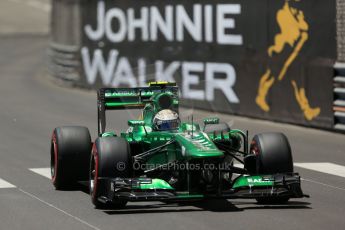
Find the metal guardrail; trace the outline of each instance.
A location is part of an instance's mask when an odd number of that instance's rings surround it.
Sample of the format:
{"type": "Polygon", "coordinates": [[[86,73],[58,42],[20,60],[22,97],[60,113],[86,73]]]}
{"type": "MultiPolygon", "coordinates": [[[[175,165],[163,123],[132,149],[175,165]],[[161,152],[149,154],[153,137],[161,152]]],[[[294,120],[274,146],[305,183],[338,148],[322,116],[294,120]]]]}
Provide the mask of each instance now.
{"type": "Polygon", "coordinates": [[[79,70],[80,66],[79,47],[77,46],[70,46],[53,43],[51,43],[48,50],[49,64],[49,70],[51,75],[58,78],[72,83],[80,81],[80,77],[79,70]]]}
{"type": "Polygon", "coordinates": [[[51,27],[51,41],[48,50],[48,68],[51,75],[62,81],[75,85],[79,85],[82,80],[80,74],[81,63],[80,52],[81,41],[80,22],[80,16],[82,0],[52,0],[51,27]]]}
{"type": "Polygon", "coordinates": [[[333,106],[334,114],[334,127],[335,129],[345,131],[345,63],[341,63],[337,62],[334,66],[335,75],[334,80],[334,102],[333,106]]]}

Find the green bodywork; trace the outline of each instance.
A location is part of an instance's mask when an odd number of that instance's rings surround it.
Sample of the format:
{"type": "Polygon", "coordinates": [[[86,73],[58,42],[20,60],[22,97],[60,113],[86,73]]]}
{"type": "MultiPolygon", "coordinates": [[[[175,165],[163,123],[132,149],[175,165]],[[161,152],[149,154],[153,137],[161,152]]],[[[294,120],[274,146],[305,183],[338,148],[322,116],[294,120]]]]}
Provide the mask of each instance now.
{"type": "MultiPolygon", "coordinates": [[[[245,175],[237,178],[232,186],[233,189],[239,189],[249,187],[270,187],[274,186],[274,179],[270,176],[262,176],[258,175],[252,176],[245,175]]],[[[173,187],[169,186],[171,185],[165,181],[161,179],[152,179],[151,183],[143,183],[137,188],[140,189],[144,189],[142,190],[151,189],[161,189],[165,190],[165,189],[169,190],[173,190],[173,187]]],[[[188,193],[184,193],[186,194],[179,194],[182,196],[187,196],[191,195],[188,193]]]]}
{"type": "Polygon", "coordinates": [[[234,183],[232,187],[233,188],[235,189],[247,187],[263,187],[272,186],[274,185],[274,181],[272,177],[268,176],[241,176],[243,177],[239,177],[234,183]]]}
{"type": "Polygon", "coordinates": [[[116,136],[115,132],[106,132],[102,134],[102,137],[112,137],[110,136],[115,137],[116,136]]]}
{"type": "Polygon", "coordinates": [[[145,190],[149,189],[153,189],[168,190],[173,190],[173,189],[170,185],[170,184],[165,181],[161,179],[152,179],[152,182],[150,183],[141,183],[139,189],[145,190]]]}
{"type": "MultiPolygon", "coordinates": [[[[179,107],[178,90],[173,84],[167,83],[153,83],[150,87],[121,89],[105,89],[99,100],[102,100],[105,110],[130,109],[142,109],[142,115],[140,119],[128,121],[128,130],[117,135],[113,132],[102,132],[105,128],[105,112],[100,114],[100,137],[119,136],[125,139],[131,147],[132,155],[136,155],[148,152],[153,149],[158,148],[172,140],[173,142],[160,151],[145,158],[144,164],[149,165],[154,165],[153,169],[170,163],[181,162],[187,163],[193,161],[202,160],[206,161],[215,159],[220,161],[226,158],[224,151],[220,149],[218,143],[224,143],[231,148],[233,152],[239,151],[243,146],[245,155],[247,152],[247,136],[243,131],[234,129],[226,132],[216,132],[206,133],[200,128],[200,124],[193,122],[181,122],[177,129],[166,131],[156,131],[153,122],[154,116],[163,109],[167,109],[162,100],[168,101],[168,109],[178,112],[179,107]]],[[[251,175],[241,175],[231,182],[227,189],[234,190],[257,187],[267,187],[274,186],[274,180],[271,176],[251,175]]],[[[152,178],[151,182],[145,181],[135,188],[141,190],[176,190],[168,181],[161,178],[152,178]]],[[[205,196],[201,192],[193,193],[189,191],[175,191],[175,196],[182,199],[197,198],[201,198],[205,196]]],[[[204,125],[219,124],[219,118],[214,117],[204,119],[204,125]]]]}
{"type": "MultiPolygon", "coordinates": [[[[123,138],[131,145],[136,145],[143,152],[160,146],[173,139],[175,143],[166,147],[166,150],[149,157],[145,160],[147,165],[153,165],[156,167],[172,162],[188,162],[192,160],[203,159],[220,159],[224,158],[224,153],[215,145],[215,141],[231,142],[234,149],[241,149],[243,132],[239,130],[234,130],[224,133],[213,133],[207,134],[203,132],[198,123],[192,122],[181,122],[180,126],[176,130],[162,131],[155,131],[152,123],[154,117],[160,110],[164,109],[160,103],[160,99],[164,97],[171,98],[169,109],[178,112],[179,101],[177,88],[172,85],[166,85],[170,83],[156,83],[147,88],[125,89],[113,89],[105,90],[104,97],[106,109],[120,109],[143,108],[141,120],[128,120],[128,131],[118,134],[123,138]]],[[[166,181],[155,178],[151,184],[141,184],[139,189],[173,189],[166,181]]],[[[219,124],[219,118],[214,117],[204,119],[204,124],[219,124]]],[[[118,136],[113,132],[105,132],[101,134],[102,137],[113,136],[118,136]]],[[[188,197],[192,194],[187,193],[179,196],[188,197]]]]}
{"type": "Polygon", "coordinates": [[[224,157],[224,153],[218,149],[213,140],[230,140],[235,143],[236,141],[236,147],[240,147],[241,135],[236,132],[232,132],[222,135],[219,134],[215,135],[208,135],[200,130],[200,128],[198,124],[182,123],[179,129],[174,131],[153,131],[152,127],[148,126],[130,126],[129,132],[121,133],[121,137],[125,138],[130,143],[139,143],[146,150],[154,148],[163,144],[172,139],[176,140],[176,144],[171,147],[164,153],[155,155],[148,159],[148,163],[153,164],[159,163],[164,164],[170,161],[185,159],[186,161],[197,158],[201,158],[224,157]],[[192,126],[194,128],[192,134],[192,126]]]}

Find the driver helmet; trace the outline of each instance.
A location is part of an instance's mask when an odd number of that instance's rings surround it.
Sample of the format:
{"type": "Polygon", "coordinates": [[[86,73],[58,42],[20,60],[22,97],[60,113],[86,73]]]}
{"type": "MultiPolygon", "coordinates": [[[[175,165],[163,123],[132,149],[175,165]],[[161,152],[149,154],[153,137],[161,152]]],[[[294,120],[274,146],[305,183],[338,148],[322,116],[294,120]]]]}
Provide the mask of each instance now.
{"type": "Polygon", "coordinates": [[[180,122],[179,116],[178,116],[177,112],[174,111],[169,109],[165,109],[160,111],[154,116],[153,121],[154,130],[161,131],[171,130],[175,130],[178,129],[180,122]]]}

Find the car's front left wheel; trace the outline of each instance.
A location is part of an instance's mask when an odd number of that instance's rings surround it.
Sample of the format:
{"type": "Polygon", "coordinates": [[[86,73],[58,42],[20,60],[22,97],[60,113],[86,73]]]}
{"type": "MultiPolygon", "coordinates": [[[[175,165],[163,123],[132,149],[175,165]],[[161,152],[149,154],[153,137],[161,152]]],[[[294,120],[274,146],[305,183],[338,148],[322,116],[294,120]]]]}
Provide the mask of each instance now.
{"type": "Polygon", "coordinates": [[[96,208],[121,208],[125,206],[127,202],[120,200],[110,203],[105,203],[101,201],[103,197],[105,202],[107,199],[108,189],[108,182],[107,178],[130,178],[132,175],[132,163],[129,144],[125,139],[118,137],[101,137],[97,138],[92,149],[90,164],[90,177],[89,184],[91,199],[96,208]]]}

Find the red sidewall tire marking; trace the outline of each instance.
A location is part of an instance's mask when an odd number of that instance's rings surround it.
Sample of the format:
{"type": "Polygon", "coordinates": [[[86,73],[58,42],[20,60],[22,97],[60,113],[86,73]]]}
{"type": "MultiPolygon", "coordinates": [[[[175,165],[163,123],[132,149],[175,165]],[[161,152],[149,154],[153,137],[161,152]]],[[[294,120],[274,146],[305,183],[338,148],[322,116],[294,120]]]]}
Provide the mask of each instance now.
{"type": "Polygon", "coordinates": [[[250,153],[252,153],[257,156],[260,154],[260,151],[257,143],[254,139],[251,143],[250,149],[250,153]]]}
{"type": "Polygon", "coordinates": [[[98,153],[96,145],[96,143],[93,144],[92,153],[94,157],[94,169],[95,171],[93,181],[93,186],[92,197],[94,200],[97,199],[96,196],[97,192],[98,176],[98,165],[99,167],[98,160],[98,153]]]}
{"type": "Polygon", "coordinates": [[[52,181],[55,185],[57,175],[58,167],[57,168],[58,160],[58,149],[56,141],[56,134],[54,130],[52,137],[54,152],[54,175],[52,177],[52,181]]]}

